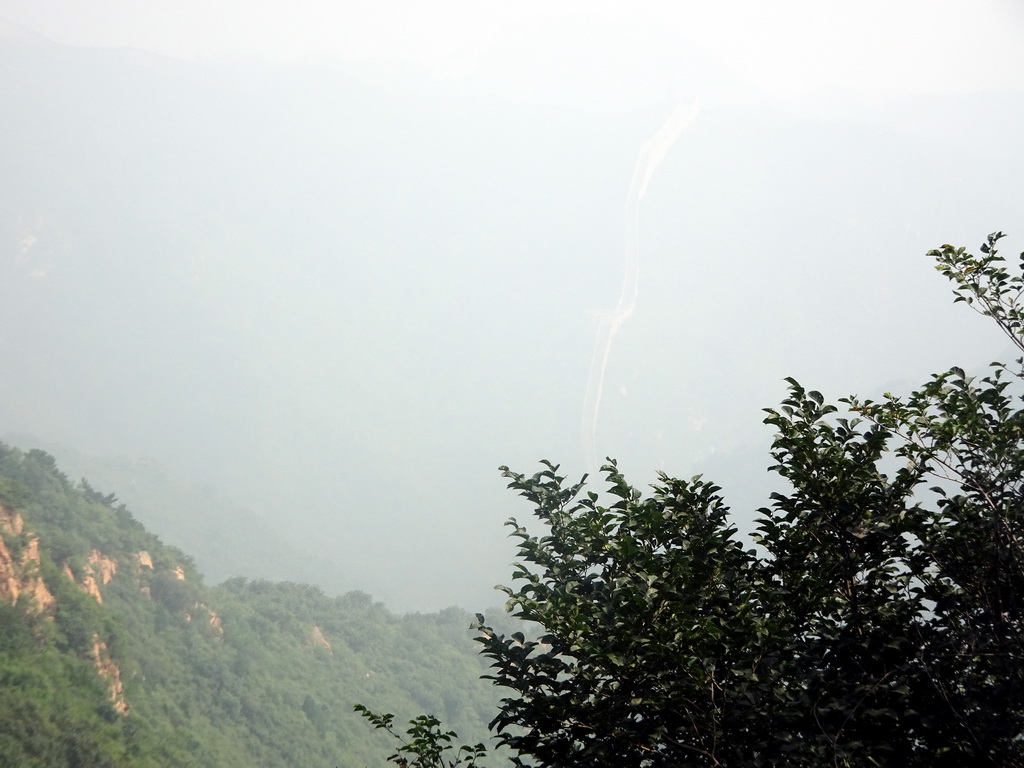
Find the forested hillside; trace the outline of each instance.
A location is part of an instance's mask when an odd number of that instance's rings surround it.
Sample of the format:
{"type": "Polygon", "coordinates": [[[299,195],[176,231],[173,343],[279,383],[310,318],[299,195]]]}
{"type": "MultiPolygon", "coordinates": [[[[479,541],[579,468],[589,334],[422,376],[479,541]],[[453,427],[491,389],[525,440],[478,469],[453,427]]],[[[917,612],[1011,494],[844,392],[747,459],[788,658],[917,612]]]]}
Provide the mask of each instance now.
{"type": "Polygon", "coordinates": [[[433,711],[475,739],[483,739],[496,698],[480,678],[481,666],[468,630],[469,616],[455,607],[436,614],[394,615],[358,591],[334,598],[309,585],[232,579],[218,586],[205,586],[187,554],[165,545],[138,522],[115,497],[93,489],[86,480],[71,482],[48,453],[0,444],[0,751],[7,765],[56,767],[65,766],[367,766],[381,753],[380,735],[368,730],[352,710],[353,702],[384,703],[400,712],[433,711]]]}

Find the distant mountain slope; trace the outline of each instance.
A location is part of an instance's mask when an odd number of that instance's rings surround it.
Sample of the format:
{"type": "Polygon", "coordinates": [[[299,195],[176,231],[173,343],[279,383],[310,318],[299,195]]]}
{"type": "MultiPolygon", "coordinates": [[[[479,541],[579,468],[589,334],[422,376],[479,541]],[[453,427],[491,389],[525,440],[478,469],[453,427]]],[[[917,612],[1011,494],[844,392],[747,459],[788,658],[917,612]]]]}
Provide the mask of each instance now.
{"type": "Polygon", "coordinates": [[[497,698],[479,678],[482,668],[466,629],[470,616],[455,608],[429,615],[395,616],[361,592],[330,599],[317,586],[233,579],[214,589],[203,584],[190,557],[148,532],[114,496],[97,491],[86,481],[73,485],[48,453],[0,445],[0,748],[7,764],[22,766],[211,766],[364,766],[376,761],[382,748],[378,739],[350,710],[354,701],[415,713],[431,710],[472,737],[486,738],[484,724],[497,698]]]}

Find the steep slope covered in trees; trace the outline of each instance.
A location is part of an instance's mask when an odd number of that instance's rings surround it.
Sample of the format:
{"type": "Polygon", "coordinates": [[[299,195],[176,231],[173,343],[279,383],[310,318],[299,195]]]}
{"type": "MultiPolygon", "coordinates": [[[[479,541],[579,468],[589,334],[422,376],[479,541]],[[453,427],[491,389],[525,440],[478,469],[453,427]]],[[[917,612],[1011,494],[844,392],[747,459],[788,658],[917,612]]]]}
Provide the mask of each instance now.
{"type": "Polygon", "coordinates": [[[10,764],[25,766],[363,766],[372,761],[375,735],[367,733],[350,709],[354,700],[398,702],[405,708],[431,710],[483,737],[483,723],[493,702],[467,631],[469,617],[455,607],[437,614],[394,616],[362,592],[330,597],[311,585],[234,579],[214,588],[202,584],[189,557],[146,531],[114,497],[97,492],[85,481],[72,484],[48,453],[0,445],[0,749],[10,764]]]}

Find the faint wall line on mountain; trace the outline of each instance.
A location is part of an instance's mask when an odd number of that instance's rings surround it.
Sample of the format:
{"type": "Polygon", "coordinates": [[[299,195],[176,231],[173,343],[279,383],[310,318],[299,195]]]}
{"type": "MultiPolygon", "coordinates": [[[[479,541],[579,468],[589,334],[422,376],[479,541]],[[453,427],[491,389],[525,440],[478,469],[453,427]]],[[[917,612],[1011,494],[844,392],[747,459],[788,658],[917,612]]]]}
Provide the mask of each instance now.
{"type": "Polygon", "coordinates": [[[596,333],[583,403],[581,426],[581,439],[587,471],[593,475],[598,469],[597,446],[597,430],[607,367],[615,336],[622,325],[635,311],[639,290],[639,218],[640,206],[656,169],[682,133],[695,119],[699,111],[698,102],[685,103],[680,102],[659,129],[642,147],[632,177],[625,207],[624,273],[618,303],[612,311],[601,316],[596,333]]]}

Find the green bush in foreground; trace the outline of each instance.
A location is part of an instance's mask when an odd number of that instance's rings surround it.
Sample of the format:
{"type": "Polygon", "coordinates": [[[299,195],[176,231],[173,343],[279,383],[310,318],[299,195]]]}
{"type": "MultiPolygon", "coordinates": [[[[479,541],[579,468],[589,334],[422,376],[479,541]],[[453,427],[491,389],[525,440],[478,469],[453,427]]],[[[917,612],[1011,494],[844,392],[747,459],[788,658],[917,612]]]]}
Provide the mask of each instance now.
{"type": "MultiPolygon", "coordinates": [[[[541,625],[539,637],[497,634],[479,617],[479,641],[494,670],[489,679],[508,692],[491,724],[516,765],[619,767],[819,765],[1024,765],[1024,564],[1021,485],[1024,480],[1024,359],[996,364],[979,380],[954,367],[905,397],[842,400],[847,414],[791,379],[788,398],[764,420],[776,429],[771,455],[787,490],[774,494],[758,520],[757,549],[744,549],[715,485],[699,477],[684,481],[662,475],[649,496],[628,484],[612,462],[604,468],[610,504],[580,483],[567,483],[552,463],[530,477],[501,468],[511,487],[531,502],[543,531],[537,536],[512,519],[519,555],[506,605],[517,618],[541,625]]],[[[960,300],[990,318],[1024,352],[1024,259],[1012,274],[994,248],[1003,233],[994,233],[976,256],[948,245],[930,253],[960,300]]],[[[414,767],[457,765],[443,750],[455,736],[438,728],[418,731],[390,760],[414,767]]]]}

